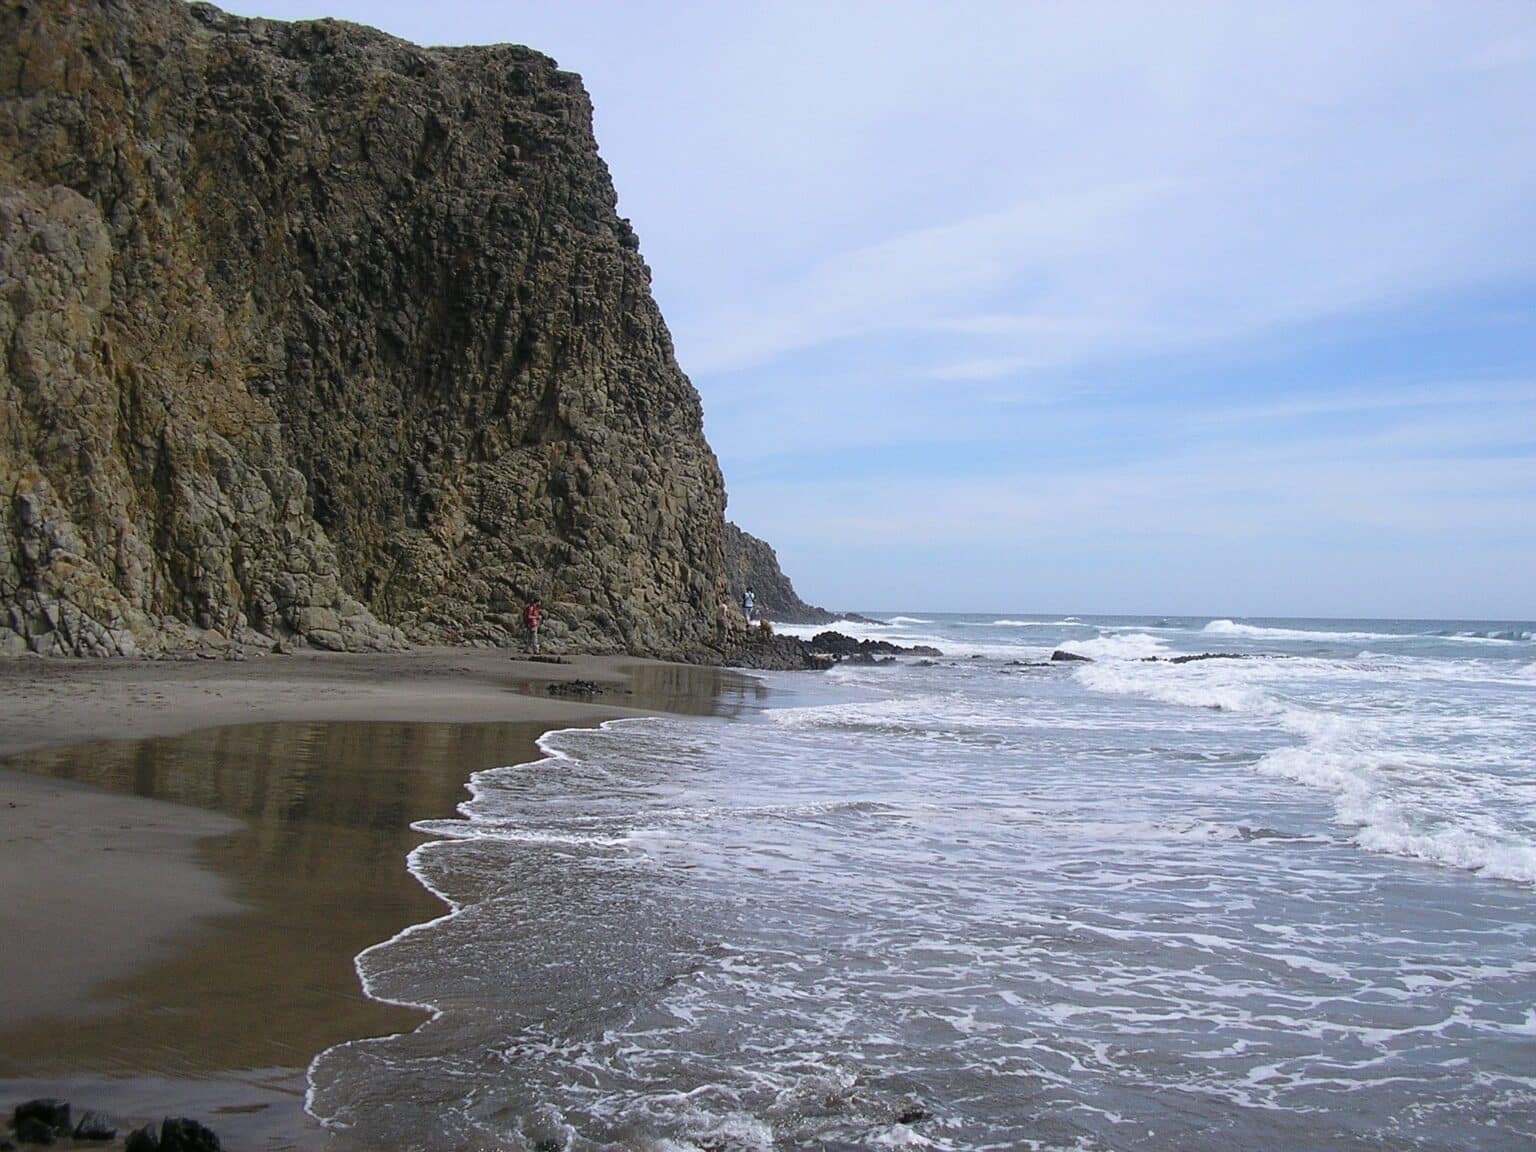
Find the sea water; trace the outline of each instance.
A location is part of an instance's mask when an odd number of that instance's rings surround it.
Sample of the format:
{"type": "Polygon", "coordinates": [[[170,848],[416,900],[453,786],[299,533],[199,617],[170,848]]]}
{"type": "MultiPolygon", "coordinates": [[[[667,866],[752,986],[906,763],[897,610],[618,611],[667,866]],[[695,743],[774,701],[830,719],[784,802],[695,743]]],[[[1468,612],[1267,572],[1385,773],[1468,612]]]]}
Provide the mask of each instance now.
{"type": "Polygon", "coordinates": [[[449,910],[358,957],[369,994],[433,1013],[414,1033],[334,1047],[311,1066],[310,1109],[358,1147],[726,1150],[879,1148],[1140,1150],[1525,1149],[1536,1147],[1536,651],[1531,623],[912,615],[841,630],[941,650],[942,656],[771,677],[768,706],[742,720],[636,719],[546,736],[544,760],[475,774],[461,820],[432,822],[408,865],[449,910]],[[1057,649],[1091,660],[1050,661],[1057,649]]]}

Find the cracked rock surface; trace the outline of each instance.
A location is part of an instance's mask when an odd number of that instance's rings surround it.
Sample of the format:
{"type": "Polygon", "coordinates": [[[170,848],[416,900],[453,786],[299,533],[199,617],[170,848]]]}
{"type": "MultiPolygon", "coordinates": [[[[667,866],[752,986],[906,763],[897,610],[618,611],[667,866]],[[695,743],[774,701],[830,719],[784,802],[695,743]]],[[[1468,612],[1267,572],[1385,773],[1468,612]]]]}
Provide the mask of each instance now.
{"type": "Polygon", "coordinates": [[[245,20],[184,0],[21,1],[0,7],[0,652],[105,655],[301,644],[347,650],[396,647],[411,641],[500,644],[518,639],[522,603],[543,596],[546,643],[591,651],[683,655],[721,647],[732,614],[723,556],[724,488],[693,387],[679,369],[632,228],[620,217],[580,79],[525,47],[423,49],[349,23],[245,20]]]}

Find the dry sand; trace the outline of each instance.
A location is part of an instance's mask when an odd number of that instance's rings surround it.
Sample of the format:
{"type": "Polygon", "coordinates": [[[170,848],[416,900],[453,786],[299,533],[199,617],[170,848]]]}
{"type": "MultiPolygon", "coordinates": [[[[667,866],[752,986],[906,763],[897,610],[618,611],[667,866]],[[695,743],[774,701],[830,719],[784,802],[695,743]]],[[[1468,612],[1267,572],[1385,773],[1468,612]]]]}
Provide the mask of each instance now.
{"type": "Polygon", "coordinates": [[[565,664],[531,663],[491,649],[427,649],[403,654],[275,656],[242,662],[0,660],[0,870],[0,1109],[34,1095],[58,1095],[129,1122],[187,1113],[213,1126],[232,1149],[319,1147],[325,1138],[302,1112],[303,1071],[314,1054],[341,1040],[415,1027],[420,1015],[364,999],[351,964],[356,952],[442,910],[405,870],[404,856],[420,839],[410,821],[452,815],[471,771],[535,759],[541,733],[626,714],[728,712],[762,691],[755,681],[724,671],[613,658],[575,657],[565,664]],[[549,684],[580,679],[602,686],[591,699],[552,698],[549,684]]]}

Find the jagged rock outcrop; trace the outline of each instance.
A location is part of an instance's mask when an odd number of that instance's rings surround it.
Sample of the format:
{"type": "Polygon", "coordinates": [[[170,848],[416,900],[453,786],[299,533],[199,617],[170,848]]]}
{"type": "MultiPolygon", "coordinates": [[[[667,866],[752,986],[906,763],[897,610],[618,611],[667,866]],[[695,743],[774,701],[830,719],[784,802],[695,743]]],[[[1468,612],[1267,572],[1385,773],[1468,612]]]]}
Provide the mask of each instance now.
{"type": "Polygon", "coordinates": [[[775,550],[766,542],[727,522],[724,535],[724,552],[726,572],[732,603],[740,606],[746,588],[751,587],[755,593],[757,611],[766,618],[786,624],[819,624],[832,622],[840,618],[800,599],[788,577],[781,571],[775,550]]]}
{"type": "Polygon", "coordinates": [[[184,0],[30,0],[0,7],[0,648],[92,654],[292,640],[332,648],[389,647],[409,640],[500,643],[514,636],[523,600],[542,594],[551,644],[668,655],[722,647],[730,612],[722,549],[724,490],[694,389],[677,367],[634,232],[620,216],[580,80],[525,47],[423,49],[352,24],[248,21],[184,0]]]}
{"type": "Polygon", "coordinates": [[[926,645],[902,646],[888,641],[869,639],[857,639],[836,631],[825,631],[815,635],[807,644],[808,650],[814,655],[826,656],[836,660],[848,660],[867,663],[881,657],[893,657],[899,655],[914,655],[928,657],[936,657],[944,655],[940,649],[926,645]]]}
{"type": "Polygon", "coordinates": [[[831,666],[832,660],[818,657],[805,642],[795,637],[773,633],[771,626],[755,625],[731,630],[719,650],[720,661],[733,667],[772,670],[824,670],[831,666]]]}

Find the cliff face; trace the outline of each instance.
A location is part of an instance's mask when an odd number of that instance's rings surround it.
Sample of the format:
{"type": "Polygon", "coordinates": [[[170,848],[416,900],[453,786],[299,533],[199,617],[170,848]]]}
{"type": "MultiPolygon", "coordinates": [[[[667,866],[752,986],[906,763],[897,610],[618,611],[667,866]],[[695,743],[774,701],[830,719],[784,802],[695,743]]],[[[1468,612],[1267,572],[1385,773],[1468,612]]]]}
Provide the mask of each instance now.
{"type": "Polygon", "coordinates": [[[781,571],[775,551],[764,541],[743,531],[727,521],[724,540],[726,573],[733,604],[740,605],[746,587],[753,588],[759,613],[772,620],[792,624],[817,624],[834,622],[840,617],[806,603],[797,595],[790,579],[781,571]]]}
{"type": "Polygon", "coordinates": [[[722,634],[724,493],[718,466],[703,437],[699,398],[678,367],[641,258],[591,134],[591,107],[578,79],[527,48],[422,49],[351,24],[247,21],[180,0],[40,0],[0,10],[0,647],[86,654],[291,639],[334,648],[509,639],[525,598],[543,595],[549,638],[595,649],[673,654],[716,643],[722,634]]]}

